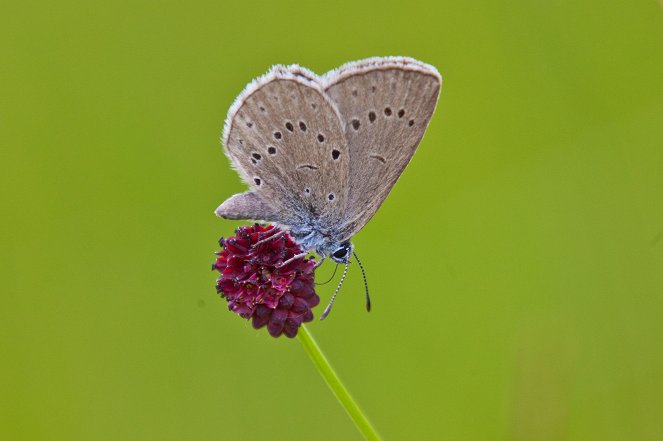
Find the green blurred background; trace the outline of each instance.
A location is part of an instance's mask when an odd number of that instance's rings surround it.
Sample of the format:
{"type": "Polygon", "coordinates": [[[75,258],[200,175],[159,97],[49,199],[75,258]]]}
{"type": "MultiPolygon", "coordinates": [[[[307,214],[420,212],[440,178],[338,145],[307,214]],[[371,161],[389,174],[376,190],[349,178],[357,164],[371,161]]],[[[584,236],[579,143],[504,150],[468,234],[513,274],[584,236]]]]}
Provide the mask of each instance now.
{"type": "MultiPolygon", "coordinates": [[[[419,151],[379,213],[354,240],[368,273],[375,311],[364,312],[361,273],[352,271],[329,320],[309,326],[344,380],[386,440],[661,440],[663,436],[663,25],[661,5],[654,0],[593,2],[588,1],[360,2],[91,2],[65,0],[58,2],[5,2],[0,19],[0,176],[2,192],[0,290],[0,438],[10,440],[356,440],[361,438],[295,340],[273,339],[230,313],[214,291],[215,276],[209,269],[219,236],[230,234],[239,223],[217,219],[212,212],[221,201],[244,188],[222,154],[219,139],[227,108],[246,83],[275,63],[299,63],[321,74],[347,61],[377,55],[408,55],[436,65],[445,78],[439,105],[419,151]]],[[[318,289],[325,303],[335,285],[318,289]]],[[[326,279],[333,267],[325,265],[317,277],[326,279]]]]}

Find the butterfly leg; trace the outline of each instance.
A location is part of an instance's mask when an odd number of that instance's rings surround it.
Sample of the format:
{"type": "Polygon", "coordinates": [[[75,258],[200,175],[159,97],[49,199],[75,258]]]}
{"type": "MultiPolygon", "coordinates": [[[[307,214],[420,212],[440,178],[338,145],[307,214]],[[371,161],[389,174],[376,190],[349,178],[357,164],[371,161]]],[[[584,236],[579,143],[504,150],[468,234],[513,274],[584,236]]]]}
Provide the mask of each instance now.
{"type": "Polygon", "coordinates": [[[303,252],[298,254],[283,262],[276,266],[278,268],[279,268],[283,267],[292,262],[295,260],[306,257],[308,254],[308,252],[303,252]]]}
{"type": "Polygon", "coordinates": [[[319,261],[316,264],[314,268],[314,270],[321,266],[324,261],[325,261],[326,257],[326,256],[323,255],[319,261]]]}
{"type": "Polygon", "coordinates": [[[255,248],[260,245],[268,242],[272,240],[273,239],[280,237],[287,233],[287,231],[283,230],[277,233],[273,234],[270,236],[255,243],[252,247],[255,248]]]}

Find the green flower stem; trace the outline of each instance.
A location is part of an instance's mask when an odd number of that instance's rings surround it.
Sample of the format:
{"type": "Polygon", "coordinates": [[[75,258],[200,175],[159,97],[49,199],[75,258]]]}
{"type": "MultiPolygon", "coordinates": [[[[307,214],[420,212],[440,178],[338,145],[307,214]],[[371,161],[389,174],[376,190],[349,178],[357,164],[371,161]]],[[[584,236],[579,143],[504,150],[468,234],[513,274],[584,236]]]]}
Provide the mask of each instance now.
{"type": "Polygon", "coordinates": [[[337,375],[308,330],[303,324],[299,329],[298,336],[299,340],[316,367],[338,400],[355,424],[366,440],[377,441],[382,440],[378,434],[349,393],[337,375]]]}

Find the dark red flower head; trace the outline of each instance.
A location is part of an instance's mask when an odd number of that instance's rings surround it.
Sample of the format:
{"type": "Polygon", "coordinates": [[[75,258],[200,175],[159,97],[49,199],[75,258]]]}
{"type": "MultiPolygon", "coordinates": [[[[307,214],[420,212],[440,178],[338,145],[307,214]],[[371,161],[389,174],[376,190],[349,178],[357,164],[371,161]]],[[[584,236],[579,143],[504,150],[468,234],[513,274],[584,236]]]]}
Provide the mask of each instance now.
{"type": "Polygon", "coordinates": [[[229,309],[247,320],[252,318],[252,326],[257,329],[266,325],[270,334],[274,337],[284,334],[289,338],[295,337],[300,325],[313,319],[312,308],[319,304],[319,298],[314,289],[315,259],[297,259],[281,267],[281,264],[302,251],[299,245],[286,233],[280,234],[282,230],[271,225],[256,225],[237,228],[236,236],[218,241],[224,250],[216,253],[218,257],[212,267],[221,273],[216,282],[217,292],[228,301],[229,309]],[[276,235],[272,240],[263,240],[276,235]]]}

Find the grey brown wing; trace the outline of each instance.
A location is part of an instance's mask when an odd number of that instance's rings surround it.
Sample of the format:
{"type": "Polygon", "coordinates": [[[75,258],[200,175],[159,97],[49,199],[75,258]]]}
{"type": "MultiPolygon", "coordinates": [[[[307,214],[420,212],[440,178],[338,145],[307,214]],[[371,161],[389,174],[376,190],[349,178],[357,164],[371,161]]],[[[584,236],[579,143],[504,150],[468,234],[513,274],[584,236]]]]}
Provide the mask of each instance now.
{"type": "Polygon", "coordinates": [[[320,80],[316,75],[297,66],[275,66],[267,74],[248,85],[230,109],[224,130],[223,141],[226,153],[242,178],[251,188],[251,192],[235,196],[218,208],[217,214],[239,218],[245,213],[254,215],[256,210],[269,211],[268,215],[258,219],[277,221],[288,226],[315,221],[323,225],[334,225],[340,220],[347,201],[348,149],[341,121],[334,105],[322,90],[320,80]]]}
{"type": "Polygon", "coordinates": [[[346,214],[341,230],[343,239],[349,239],[366,224],[382,204],[415,152],[424,134],[437,103],[442,81],[441,76],[434,67],[412,59],[403,57],[370,58],[347,64],[325,75],[325,90],[335,104],[345,124],[345,135],[350,151],[349,190],[346,214]]]}

